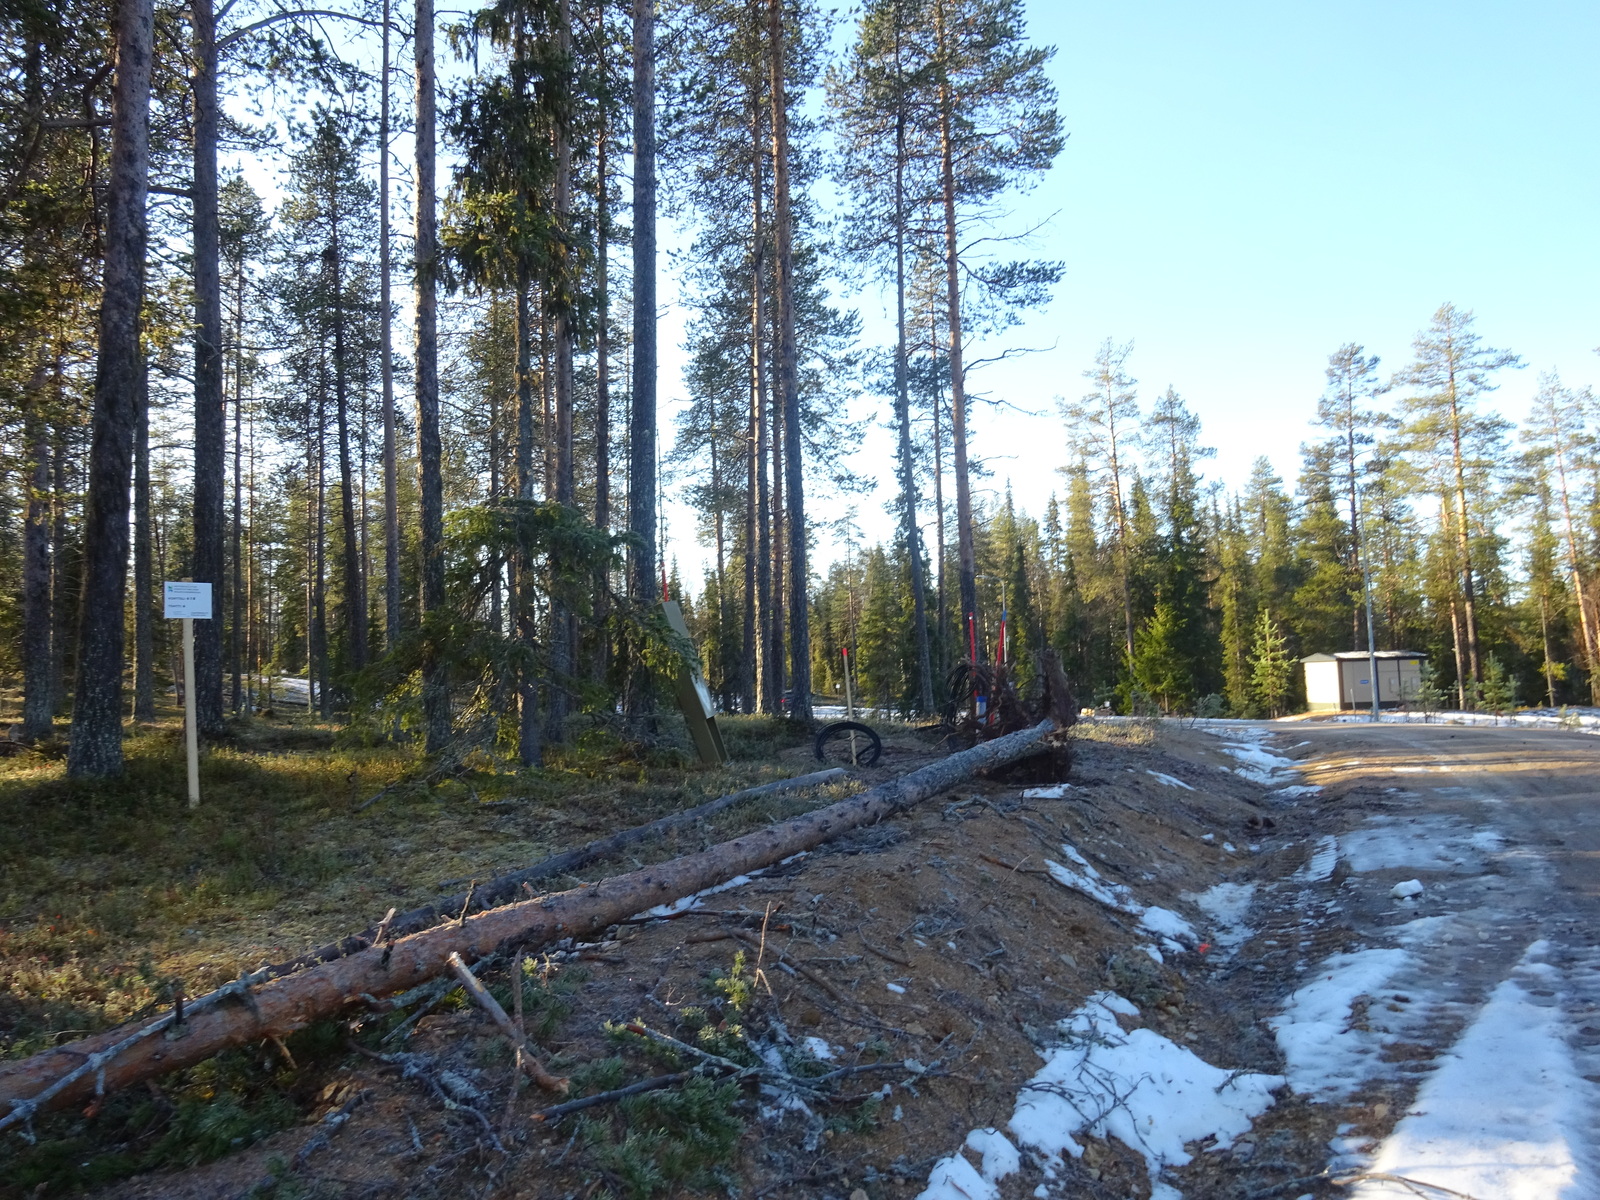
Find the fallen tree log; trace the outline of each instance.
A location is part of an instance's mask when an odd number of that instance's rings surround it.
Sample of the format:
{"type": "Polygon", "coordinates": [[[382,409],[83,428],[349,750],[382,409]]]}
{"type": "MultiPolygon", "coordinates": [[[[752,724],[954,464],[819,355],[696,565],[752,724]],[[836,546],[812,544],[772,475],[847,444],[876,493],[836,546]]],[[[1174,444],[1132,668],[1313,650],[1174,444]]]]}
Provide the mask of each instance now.
{"type": "Polygon", "coordinates": [[[277,978],[369,949],[383,940],[393,940],[518,899],[524,886],[567,874],[647,840],[686,827],[740,803],[754,799],[833,782],[848,775],[844,768],[832,768],[741,790],[545,858],[527,868],[496,876],[461,892],[399,914],[359,932],[262,969],[265,979],[277,978]]]}
{"type": "Polygon", "coordinates": [[[173,1029],[171,1013],[143,1026],[125,1026],[0,1066],[0,1129],[27,1124],[38,1111],[67,1105],[198,1063],[227,1048],[274,1037],[281,1038],[356,1005],[411,988],[447,971],[452,952],[470,962],[518,946],[532,946],[592,935],[620,921],[809,850],[852,829],[881,821],[988,768],[1026,753],[1057,726],[1049,721],[961,752],[839,802],[682,857],[577,888],[495,908],[255,986],[254,975],[189,1003],[187,1019],[173,1029]]]}

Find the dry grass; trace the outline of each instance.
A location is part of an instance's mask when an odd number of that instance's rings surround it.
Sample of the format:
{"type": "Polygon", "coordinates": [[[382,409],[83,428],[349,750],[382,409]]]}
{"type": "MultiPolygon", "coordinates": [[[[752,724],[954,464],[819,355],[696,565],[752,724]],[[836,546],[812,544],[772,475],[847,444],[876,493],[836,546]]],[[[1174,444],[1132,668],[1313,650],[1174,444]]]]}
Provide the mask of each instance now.
{"type": "MultiPolygon", "coordinates": [[[[307,721],[238,721],[229,742],[210,748],[202,762],[202,805],[188,810],[179,729],[169,722],[130,735],[126,776],[104,784],[67,781],[61,760],[31,755],[0,761],[0,950],[0,1057],[22,1056],[58,1039],[122,1022],[166,1000],[175,981],[192,996],[265,961],[275,961],[368,924],[392,904],[403,908],[432,899],[445,881],[489,875],[718,794],[806,769],[776,767],[771,754],[794,743],[773,721],[725,721],[737,759],[722,769],[687,768],[675,751],[642,760],[597,731],[581,737],[539,771],[519,771],[485,759],[455,778],[427,784],[413,750],[340,746],[333,729],[307,721]],[[393,789],[363,813],[356,806],[385,787],[393,789]]],[[[775,809],[768,803],[728,812],[717,829],[743,828],[765,821],[775,809]]]]}

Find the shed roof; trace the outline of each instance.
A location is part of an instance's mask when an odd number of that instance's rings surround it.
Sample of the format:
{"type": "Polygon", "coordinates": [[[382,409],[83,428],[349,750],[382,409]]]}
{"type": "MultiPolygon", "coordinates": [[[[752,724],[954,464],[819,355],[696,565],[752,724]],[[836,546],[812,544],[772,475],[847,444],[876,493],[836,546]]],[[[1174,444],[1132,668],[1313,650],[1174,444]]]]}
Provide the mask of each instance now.
{"type": "Polygon", "coordinates": [[[1366,651],[1357,651],[1337,652],[1332,656],[1338,660],[1365,660],[1371,657],[1387,660],[1420,660],[1428,658],[1427,653],[1401,650],[1390,650],[1388,651],[1378,651],[1371,655],[1366,651]]]}
{"type": "Polygon", "coordinates": [[[1377,651],[1374,656],[1365,651],[1349,651],[1332,653],[1319,653],[1305,656],[1299,660],[1303,663],[1345,661],[1364,661],[1372,657],[1384,660],[1424,660],[1429,657],[1426,653],[1401,650],[1377,651]]]}

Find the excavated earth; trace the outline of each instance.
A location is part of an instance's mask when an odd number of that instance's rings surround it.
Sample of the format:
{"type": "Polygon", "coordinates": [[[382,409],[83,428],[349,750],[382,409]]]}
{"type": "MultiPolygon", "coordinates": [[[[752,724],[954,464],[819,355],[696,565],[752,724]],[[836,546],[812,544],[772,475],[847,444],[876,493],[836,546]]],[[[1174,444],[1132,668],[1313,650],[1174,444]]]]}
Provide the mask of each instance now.
{"type": "MultiPolygon", "coordinates": [[[[733,1110],[742,1127],[717,1193],[871,1200],[918,1196],[937,1160],[958,1151],[970,1129],[1005,1127],[1057,1024],[1097,993],[1114,990],[1139,1008],[1123,1028],[1148,1027],[1223,1069],[1279,1073],[1281,1057],[1265,1021],[1297,982],[1292,966],[1266,948],[1293,935],[1304,959],[1340,950],[1349,930],[1264,931],[1241,947],[1219,948],[1192,897],[1222,883],[1285,879],[1303,866],[1316,835],[1314,810],[1269,799],[1269,787],[1241,775],[1211,732],[1164,724],[1103,723],[1074,731],[1070,785],[1056,798],[1025,798],[1023,784],[974,780],[891,821],[856,832],[667,918],[647,918],[610,930],[604,941],[530,956],[525,972],[552,1003],[526,1020],[553,1070],[582,1080],[585,1066],[620,1053],[608,1023],[634,1021],[688,1038],[698,1022],[787,1056],[832,1055],[819,1069],[861,1068],[813,1103],[786,1102],[748,1081],[733,1110]],[[1044,864],[1061,860],[1068,842],[1107,880],[1186,918],[1200,936],[1154,955],[1136,917],[1061,885],[1044,864]]],[[[192,1170],[139,1177],[101,1193],[104,1197],[351,1196],[587,1197],[631,1192],[616,1166],[599,1166],[573,1120],[539,1121],[534,1114],[559,1099],[527,1085],[511,1095],[515,1070],[505,1038],[477,1007],[458,1002],[437,1006],[381,1051],[416,1055],[488,1116],[492,1130],[391,1065],[354,1051],[311,1081],[320,1100],[304,1124],[192,1170]]],[[[1246,1137],[1167,1175],[1187,1198],[1338,1194],[1312,1177],[1324,1169],[1340,1112],[1283,1093],[1246,1137]]],[[[1081,1136],[1086,1152],[1060,1165],[1048,1194],[1108,1198],[1151,1196],[1147,1162],[1119,1140],[1081,1136]]],[[[932,753],[912,741],[894,742],[869,781],[915,767],[932,753]]],[[[1045,1178],[1027,1155],[1019,1171],[999,1182],[1002,1197],[1033,1196],[1045,1178]]],[[[586,1136],[627,1133],[626,1110],[609,1105],[590,1110],[586,1136]]],[[[632,1046],[622,1046],[627,1080],[661,1072],[632,1046]]],[[[504,999],[505,964],[483,971],[504,999]]],[[[811,769],[797,749],[793,771],[811,769]]]]}

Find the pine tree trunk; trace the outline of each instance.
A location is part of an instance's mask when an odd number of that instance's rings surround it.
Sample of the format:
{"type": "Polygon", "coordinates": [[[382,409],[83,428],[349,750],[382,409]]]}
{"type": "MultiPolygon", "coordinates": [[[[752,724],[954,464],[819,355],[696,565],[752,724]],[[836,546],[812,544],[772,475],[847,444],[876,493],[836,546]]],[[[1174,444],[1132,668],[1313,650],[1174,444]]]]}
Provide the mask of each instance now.
{"type": "MultiPolygon", "coordinates": [[[[641,604],[654,595],[656,554],[656,459],[657,369],[655,47],[655,0],[632,0],[633,34],[633,126],[634,148],[633,197],[633,382],[630,420],[629,529],[637,540],[629,555],[629,593],[641,604]]],[[[630,690],[629,709],[640,712],[647,702],[643,694],[630,690]]]]}
{"type": "Polygon", "coordinates": [[[1465,646],[1472,680],[1482,681],[1482,673],[1475,605],[1475,583],[1470,541],[1470,526],[1468,514],[1462,445],[1461,418],[1456,397],[1455,371],[1452,366],[1449,381],[1452,457],[1457,524],[1456,537],[1459,557],[1465,646]]]}
{"type": "Polygon", "coordinates": [[[1540,605],[1541,633],[1543,648],[1543,673],[1545,678],[1547,694],[1547,702],[1551,708],[1555,708],[1557,704],[1554,683],[1553,648],[1551,642],[1549,623],[1548,594],[1542,583],[1539,598],[1540,605]]]}
{"type": "MultiPolygon", "coordinates": [[[[69,518],[69,506],[72,502],[71,472],[67,450],[68,433],[66,419],[57,419],[52,440],[51,583],[52,626],[50,675],[52,716],[61,716],[67,705],[67,663],[68,643],[72,641],[79,609],[74,591],[81,592],[84,565],[81,542],[73,543],[69,518]]],[[[58,353],[54,369],[54,395],[58,408],[65,400],[62,363],[58,353]]]]}
{"type": "Polygon", "coordinates": [[[324,348],[323,377],[318,391],[314,437],[315,471],[312,596],[312,652],[318,714],[325,720],[331,716],[329,689],[329,651],[326,596],[326,536],[327,514],[326,459],[327,397],[326,360],[324,348]]]}
{"type": "Polygon", "coordinates": [[[217,56],[213,0],[194,0],[190,7],[193,24],[195,64],[192,81],[194,112],[193,151],[193,265],[196,311],[192,578],[213,585],[213,617],[195,624],[195,690],[197,726],[211,737],[223,733],[222,622],[224,601],[226,414],[224,401],[217,161],[220,115],[217,88],[217,56]]]}
{"type": "Polygon", "coordinates": [[[774,606],[773,601],[770,491],[768,477],[768,415],[767,322],[765,313],[767,228],[763,205],[764,185],[759,94],[752,92],[752,238],[751,313],[752,394],[751,398],[754,530],[754,627],[756,642],[751,654],[753,672],[758,672],[756,711],[769,714],[778,711],[777,657],[773,651],[774,606]]]}
{"type": "Polygon", "coordinates": [[[1589,676],[1592,703],[1600,704],[1600,665],[1597,661],[1595,633],[1583,587],[1578,557],[1563,448],[1557,446],[1556,459],[1563,508],[1566,556],[1575,602],[1578,608],[1584,651],[1584,663],[1589,676]]]}
{"type": "MultiPolygon", "coordinates": [[[[502,457],[502,409],[499,396],[489,399],[488,410],[489,423],[487,457],[488,477],[488,501],[491,508],[497,507],[502,497],[501,461],[502,457]]],[[[489,591],[490,616],[489,621],[491,629],[498,635],[504,632],[502,586],[505,573],[503,559],[497,554],[489,565],[491,572],[489,591]]],[[[499,296],[491,302],[491,326],[498,323],[499,296]]]]}
{"type": "Polygon", "coordinates": [[[244,696],[242,623],[246,617],[243,558],[243,425],[244,301],[243,260],[241,256],[235,284],[233,406],[234,428],[231,535],[231,613],[229,627],[229,657],[231,677],[231,711],[238,714],[243,706],[244,696]]]}
{"type": "MultiPolygon", "coordinates": [[[[767,660],[770,664],[771,712],[782,713],[786,674],[784,625],[785,601],[785,475],[783,451],[784,441],[781,382],[777,361],[780,356],[776,291],[774,285],[769,353],[772,366],[769,372],[769,407],[767,419],[771,450],[769,466],[769,518],[771,533],[771,598],[768,631],[767,660]]],[[[775,286],[777,271],[774,265],[773,275],[775,286]]]]}
{"type": "Polygon", "coordinates": [[[343,299],[343,265],[339,229],[343,215],[336,202],[332,217],[329,269],[332,277],[334,346],[333,359],[336,425],[340,474],[343,584],[345,616],[345,664],[348,671],[360,671],[366,664],[367,654],[365,590],[355,509],[355,481],[349,427],[348,371],[346,345],[346,317],[343,299]]]}
{"type": "MultiPolygon", "coordinates": [[[[949,656],[951,635],[949,626],[947,572],[946,513],[943,485],[943,392],[935,385],[932,407],[933,465],[934,502],[936,513],[936,585],[938,593],[937,634],[940,680],[946,678],[950,669],[949,656]]],[[[937,357],[938,335],[936,314],[930,309],[930,345],[933,358],[937,357]]]]}
{"type": "Polygon", "coordinates": [[[1462,628],[1457,600],[1453,596],[1450,603],[1450,617],[1454,657],[1457,679],[1458,707],[1464,711],[1468,708],[1466,663],[1464,658],[1462,628]]]}
{"type": "Polygon", "coordinates": [[[389,40],[391,13],[390,0],[384,0],[383,9],[381,98],[380,102],[379,169],[380,190],[379,211],[380,333],[383,441],[385,572],[385,647],[392,650],[403,624],[398,509],[397,433],[393,370],[391,268],[391,233],[389,200],[390,146],[391,121],[390,50],[389,40]]]}
{"type": "MultiPolygon", "coordinates": [[[[595,303],[597,319],[595,349],[595,525],[600,531],[609,533],[611,524],[610,463],[610,369],[608,248],[610,235],[608,160],[609,140],[609,117],[602,117],[603,123],[597,140],[596,155],[596,256],[595,303]]],[[[610,568],[602,566],[596,573],[594,611],[595,638],[591,666],[591,678],[598,683],[605,679],[611,656],[607,630],[610,614],[610,568]]]]}
{"type": "Polygon", "coordinates": [[[153,13],[151,0],[123,0],[116,17],[117,59],[114,84],[111,161],[107,182],[103,269],[84,530],[84,557],[71,739],[67,771],[72,777],[117,776],[123,769],[121,710],[130,471],[143,362],[140,347],[140,317],[144,293],[153,13]]]}
{"type": "MultiPolygon", "coordinates": [[[[442,460],[440,432],[437,315],[436,86],[434,56],[434,16],[432,0],[417,0],[415,9],[416,123],[415,243],[416,275],[415,359],[421,550],[421,614],[424,619],[445,605],[442,460]]],[[[448,670],[436,645],[423,650],[422,689],[426,753],[443,753],[452,738],[448,670]]]]}
{"type": "MultiPolygon", "coordinates": [[[[572,190],[571,135],[568,119],[558,120],[555,135],[556,165],[554,208],[559,249],[556,271],[556,299],[551,316],[554,347],[555,469],[554,499],[561,505],[569,507],[576,505],[573,428],[574,352],[572,301],[575,290],[571,219],[572,190]]],[[[551,678],[548,689],[546,740],[558,744],[565,741],[568,701],[567,680],[573,672],[576,633],[574,616],[552,585],[550,603],[551,678]]],[[[561,68],[563,85],[570,96],[573,89],[570,0],[558,0],[558,42],[563,64],[561,68]]]]}
{"type": "Polygon", "coordinates": [[[47,379],[45,367],[40,362],[25,389],[23,441],[29,458],[24,521],[22,597],[23,621],[21,652],[23,687],[22,736],[26,741],[49,736],[53,731],[51,664],[50,461],[49,427],[42,410],[47,379]]]}
{"type": "Polygon", "coordinates": [[[149,451],[149,406],[147,380],[141,381],[134,453],[134,621],[135,655],[133,716],[136,722],[153,722],[155,718],[154,695],[154,641],[152,535],[152,506],[149,451]]]}
{"type": "MultiPolygon", "coordinates": [[[[518,498],[531,501],[534,487],[533,450],[535,438],[532,353],[533,325],[529,296],[531,284],[525,263],[518,267],[515,304],[515,328],[517,363],[517,432],[515,456],[518,498]]],[[[517,682],[519,717],[519,761],[526,767],[542,765],[542,734],[538,712],[538,677],[531,667],[524,670],[517,682]]],[[[517,636],[531,653],[537,648],[537,633],[533,602],[535,587],[532,564],[519,552],[514,564],[513,603],[517,636]]]]}
{"type": "MultiPolygon", "coordinates": [[[[971,623],[974,637],[978,639],[975,546],[967,448],[965,383],[963,363],[963,326],[961,312],[958,239],[952,122],[954,101],[948,78],[941,78],[938,94],[945,275],[950,376],[952,389],[952,444],[956,505],[958,568],[962,621],[971,623]]],[[[936,26],[940,56],[945,55],[944,3],[940,0],[936,5],[936,26]]],[[[983,650],[979,637],[978,655],[981,659],[983,650]]]]}
{"type": "MultiPolygon", "coordinates": [[[[906,158],[906,117],[903,94],[896,116],[895,193],[896,313],[895,396],[904,534],[913,602],[913,634],[918,676],[917,685],[918,711],[926,716],[934,711],[933,687],[926,606],[925,581],[917,516],[917,493],[912,446],[907,352],[905,243],[907,236],[904,185],[906,158]]],[[[899,46],[897,29],[897,72],[899,46]]]]}

